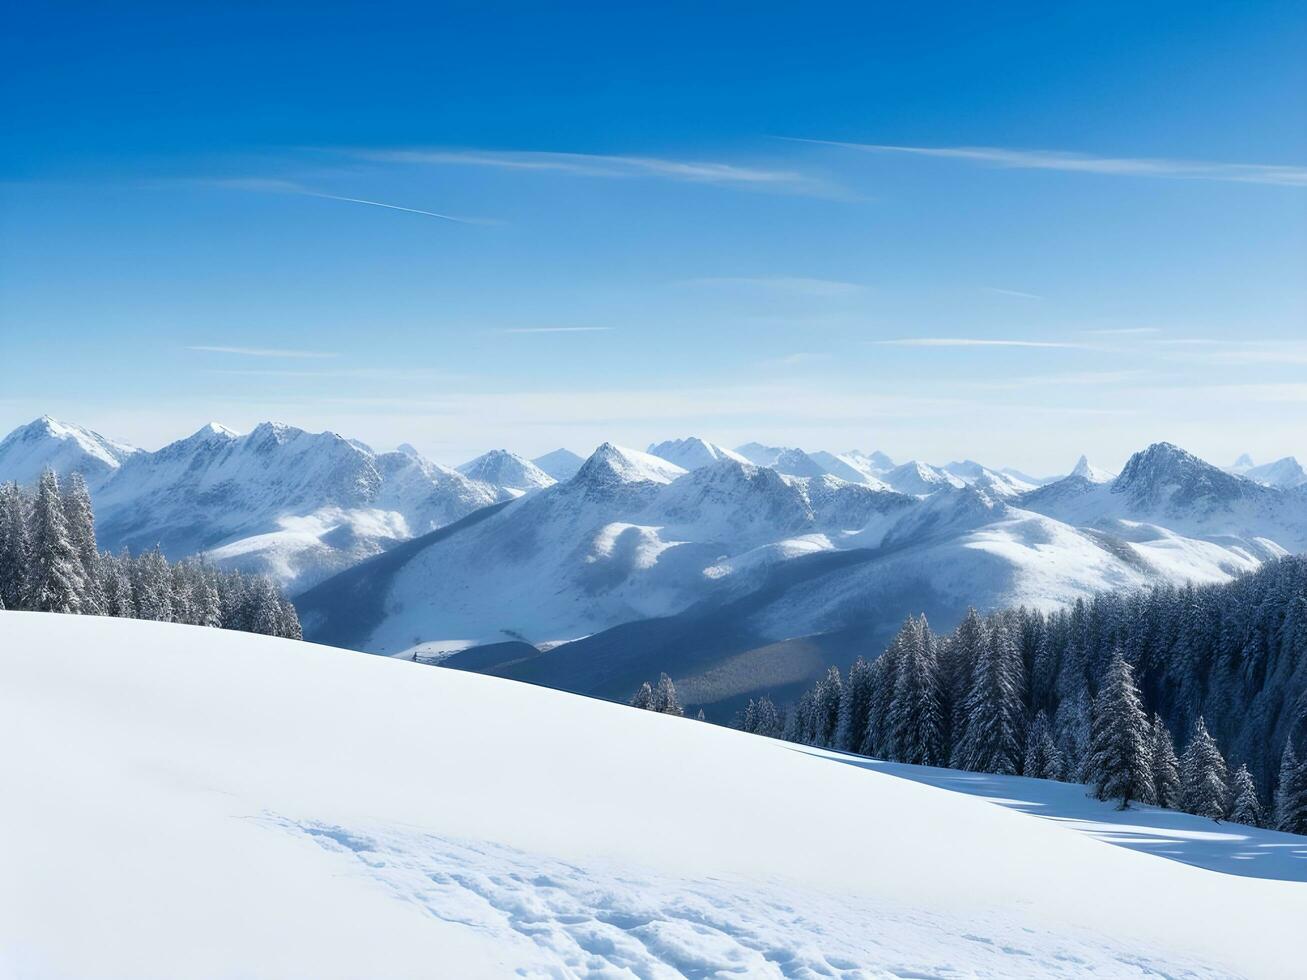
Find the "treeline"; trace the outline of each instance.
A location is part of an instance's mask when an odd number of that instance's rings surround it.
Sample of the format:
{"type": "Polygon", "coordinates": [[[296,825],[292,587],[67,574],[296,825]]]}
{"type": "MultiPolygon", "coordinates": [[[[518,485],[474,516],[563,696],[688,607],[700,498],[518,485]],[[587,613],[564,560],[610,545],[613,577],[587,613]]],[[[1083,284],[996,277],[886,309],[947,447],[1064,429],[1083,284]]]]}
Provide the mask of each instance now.
{"type": "Polygon", "coordinates": [[[1139,593],[1107,593],[1051,614],[1022,609],[979,616],[973,609],[951,634],[935,634],[923,617],[908,620],[880,658],[856,661],[845,676],[834,666],[792,706],[777,706],[766,696],[750,702],[735,723],[746,731],[903,762],[1089,783],[1100,798],[1153,803],[1213,817],[1307,834],[1307,760],[1300,761],[1307,729],[1307,559],[1286,557],[1229,584],[1159,588],[1139,593]],[[1185,748],[1177,758],[1176,737],[1185,748]]]}
{"type": "Polygon", "coordinates": [[[54,471],[46,470],[31,493],[14,483],[0,485],[0,609],[25,610],[122,617],[216,627],[297,639],[302,635],[295,607],[268,577],[220,570],[200,558],[169,563],[157,549],[136,556],[99,552],[96,541],[93,511],[85,480],[75,473],[62,488],[54,471]]]}

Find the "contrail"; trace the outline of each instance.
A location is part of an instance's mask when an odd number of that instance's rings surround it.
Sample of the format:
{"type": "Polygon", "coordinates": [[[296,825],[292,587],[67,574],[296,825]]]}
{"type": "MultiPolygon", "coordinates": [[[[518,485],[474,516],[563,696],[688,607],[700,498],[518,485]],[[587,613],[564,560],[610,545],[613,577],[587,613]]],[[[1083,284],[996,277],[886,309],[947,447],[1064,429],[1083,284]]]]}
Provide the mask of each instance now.
{"type": "Polygon", "coordinates": [[[411,213],[434,217],[452,222],[468,224],[473,222],[446,214],[363,199],[333,195],[307,190],[298,192],[313,197],[331,200],[368,205],[411,213]]]}

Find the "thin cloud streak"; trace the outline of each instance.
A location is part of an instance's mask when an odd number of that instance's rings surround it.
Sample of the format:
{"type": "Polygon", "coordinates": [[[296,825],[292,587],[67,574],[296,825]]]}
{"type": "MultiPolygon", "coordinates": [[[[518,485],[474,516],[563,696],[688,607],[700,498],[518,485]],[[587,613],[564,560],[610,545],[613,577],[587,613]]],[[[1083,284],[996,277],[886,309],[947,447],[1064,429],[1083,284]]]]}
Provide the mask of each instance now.
{"type": "Polygon", "coordinates": [[[657,157],[537,151],[498,151],[475,149],[432,149],[351,150],[354,156],[372,161],[388,163],[468,166],[530,172],[549,172],[580,176],[615,178],[651,177],[685,182],[754,187],[770,187],[829,192],[832,188],[797,171],[762,168],[715,161],[677,160],[657,157]]]}
{"type": "Polygon", "coordinates": [[[491,224],[498,223],[488,219],[461,217],[449,214],[373,200],[326,193],[292,181],[264,178],[236,178],[207,181],[213,185],[238,190],[283,194],[365,205],[431,217],[458,224],[491,224]]]}
{"type": "Polygon", "coordinates": [[[1105,175],[1217,181],[1296,187],[1307,187],[1307,166],[1231,163],[1151,158],[1108,157],[1062,151],[960,146],[954,147],[928,147],[857,143],[826,140],[789,138],[795,141],[882,153],[893,153],[959,160],[992,165],[1003,169],[1036,169],[1105,175]]]}
{"type": "Polygon", "coordinates": [[[1105,350],[1095,345],[1066,342],[1041,341],[1006,339],[950,338],[899,338],[893,339],[871,341],[872,344],[885,346],[940,348],[997,347],[1066,349],[1083,350],[1105,350]]]}
{"type": "Polygon", "coordinates": [[[678,285],[693,287],[738,287],[762,289],[813,296],[827,296],[848,295],[863,292],[867,287],[852,282],[803,277],[702,277],[678,281],[678,285]]]}
{"type": "Polygon", "coordinates": [[[1045,297],[1036,294],[1005,288],[987,286],[982,288],[987,292],[994,294],[1019,298],[1034,300],[1041,300],[1045,297]]]}
{"type": "Polygon", "coordinates": [[[609,332],[612,328],[605,326],[557,326],[555,327],[538,327],[506,328],[492,331],[493,333],[515,335],[538,334],[578,333],[609,332]]]}
{"type": "Polygon", "coordinates": [[[265,358],[281,358],[314,359],[334,358],[340,355],[334,352],[327,352],[287,349],[261,348],[212,345],[190,345],[185,349],[199,352],[216,353],[265,358]]]}

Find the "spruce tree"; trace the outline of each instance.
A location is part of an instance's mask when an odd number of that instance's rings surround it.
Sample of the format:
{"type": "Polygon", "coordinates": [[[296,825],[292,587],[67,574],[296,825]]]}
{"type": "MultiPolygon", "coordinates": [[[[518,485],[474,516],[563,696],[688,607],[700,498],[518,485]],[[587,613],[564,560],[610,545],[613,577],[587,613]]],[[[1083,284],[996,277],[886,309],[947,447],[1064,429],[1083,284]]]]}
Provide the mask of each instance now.
{"type": "Polygon", "coordinates": [[[679,716],[683,715],[683,710],[675,687],[669,675],[662,673],[657,686],[654,690],[653,701],[650,709],[658,712],[679,716]]]}
{"type": "Polygon", "coordinates": [[[1242,763],[1231,778],[1228,794],[1231,802],[1227,819],[1232,822],[1257,827],[1263,826],[1264,816],[1253,778],[1246,765],[1242,763]]]}
{"type": "Polygon", "coordinates": [[[1024,757],[1024,735],[1022,728],[1024,687],[1020,654],[1003,617],[992,617],[987,624],[987,636],[979,660],[974,666],[971,688],[963,703],[963,728],[961,738],[955,744],[952,763],[955,768],[1009,775],[1017,773],[1024,757]]]}
{"type": "Polygon", "coordinates": [[[1151,802],[1153,794],[1152,748],[1151,731],[1131,668],[1118,647],[1112,658],[1093,707],[1088,772],[1096,797],[1101,800],[1120,799],[1119,809],[1127,809],[1132,801],[1151,802]]]}
{"type": "Polygon", "coordinates": [[[69,539],[78,557],[83,585],[81,595],[81,612],[85,614],[103,615],[105,611],[105,600],[100,583],[100,556],[96,542],[94,516],[88,489],[83,475],[75,471],[67,481],[62,494],[62,505],[69,539]]]}
{"type": "Polygon", "coordinates": [[[39,611],[63,613],[78,613],[82,611],[82,593],[85,586],[80,558],[69,536],[58,480],[53,471],[47,468],[40,477],[32,515],[31,556],[28,592],[33,608],[39,611]]]}
{"type": "Polygon", "coordinates": [[[866,737],[874,683],[874,674],[871,666],[863,657],[858,657],[851,666],[843,686],[842,698],[839,710],[839,724],[835,741],[836,747],[849,752],[858,752],[866,737]]]}
{"type": "Polygon", "coordinates": [[[1204,719],[1200,716],[1196,724],[1195,731],[1181,760],[1181,808],[1187,812],[1219,821],[1227,813],[1227,766],[1214,740],[1208,731],[1204,719]]]}
{"type": "Polygon", "coordinates": [[[1307,763],[1302,763],[1297,759],[1291,740],[1286,740],[1280,764],[1274,804],[1274,827],[1279,831],[1298,834],[1307,834],[1307,763]]]}
{"type": "Polygon", "coordinates": [[[654,701],[654,694],[652,686],[648,681],[644,681],[628,703],[634,707],[645,710],[651,709],[654,701]]]}
{"type": "Polygon", "coordinates": [[[31,546],[27,497],[15,482],[0,484],[0,598],[5,608],[13,610],[28,608],[30,598],[28,589],[31,560],[31,546]]]}
{"type": "Polygon", "coordinates": [[[1022,774],[1028,777],[1046,779],[1059,780],[1063,778],[1063,765],[1061,755],[1052,736],[1052,728],[1044,711],[1040,709],[1027,731],[1026,747],[1022,770],[1022,774]]]}
{"type": "Polygon", "coordinates": [[[1179,806],[1181,795],[1179,765],[1174,749],[1172,737],[1159,715],[1154,714],[1151,727],[1151,759],[1153,786],[1153,800],[1156,805],[1173,809],[1179,806]]]}
{"type": "Polygon", "coordinates": [[[943,724],[933,638],[924,616],[917,620],[909,620],[901,630],[897,642],[901,644],[901,654],[897,661],[898,671],[889,708],[889,740],[891,757],[897,761],[922,765],[941,765],[945,763],[943,724]]]}

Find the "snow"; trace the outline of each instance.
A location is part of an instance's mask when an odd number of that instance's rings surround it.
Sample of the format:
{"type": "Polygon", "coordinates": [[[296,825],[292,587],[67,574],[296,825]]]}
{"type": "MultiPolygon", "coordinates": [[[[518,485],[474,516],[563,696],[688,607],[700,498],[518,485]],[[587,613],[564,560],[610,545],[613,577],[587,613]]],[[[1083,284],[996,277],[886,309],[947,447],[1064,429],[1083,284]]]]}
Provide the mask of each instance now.
{"type": "Polygon", "coordinates": [[[27,486],[34,483],[46,467],[50,468],[62,476],[79,471],[93,486],[117,470],[125,459],[141,451],[134,447],[111,440],[91,430],[45,416],[13,431],[0,442],[0,481],[14,481],[27,486]]]}
{"type": "Polygon", "coordinates": [[[670,440],[650,445],[647,451],[653,455],[669,461],[686,470],[693,470],[716,462],[722,459],[730,459],[740,462],[748,462],[745,457],[735,452],[697,437],[689,437],[681,439],[670,440]]]}
{"type": "Polygon", "coordinates": [[[809,458],[824,470],[828,474],[850,482],[860,483],[884,489],[888,486],[879,479],[875,464],[870,458],[859,453],[834,454],[826,451],[819,451],[808,454],[809,458]]]}
{"type": "Polygon", "coordinates": [[[884,472],[881,476],[882,481],[893,489],[902,493],[920,496],[931,494],[943,487],[960,487],[965,485],[964,481],[953,475],[917,460],[912,460],[884,472]]]}
{"type": "Polygon", "coordinates": [[[1,612],[0,767],[7,790],[0,831],[8,842],[0,901],[0,973],[44,977],[565,977],[1078,977],[1273,978],[1294,976],[1307,904],[1304,840],[1142,807],[1119,814],[1069,785],[881,764],[497,679],[275,639],[167,624],[1,612]]]}
{"type": "Polygon", "coordinates": [[[1094,484],[1110,483],[1116,475],[1091,464],[1086,456],[1082,454],[1069,475],[1082,478],[1094,484]]]}
{"type": "Polygon", "coordinates": [[[458,467],[459,472],[472,479],[491,486],[512,491],[519,494],[551,485],[558,481],[531,462],[506,450],[499,449],[490,451],[458,467]]]}
{"type": "Polygon", "coordinates": [[[687,473],[683,467],[652,454],[629,448],[617,446],[610,442],[606,442],[597,449],[578,472],[577,477],[587,473],[587,468],[593,472],[603,471],[621,483],[645,483],[668,484],[687,473]]]}
{"type": "Polygon", "coordinates": [[[1289,489],[1307,484],[1307,474],[1295,457],[1289,456],[1270,463],[1249,467],[1241,473],[1244,477],[1263,485],[1289,489]]]}

